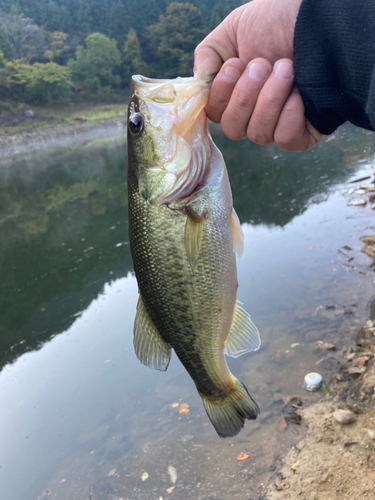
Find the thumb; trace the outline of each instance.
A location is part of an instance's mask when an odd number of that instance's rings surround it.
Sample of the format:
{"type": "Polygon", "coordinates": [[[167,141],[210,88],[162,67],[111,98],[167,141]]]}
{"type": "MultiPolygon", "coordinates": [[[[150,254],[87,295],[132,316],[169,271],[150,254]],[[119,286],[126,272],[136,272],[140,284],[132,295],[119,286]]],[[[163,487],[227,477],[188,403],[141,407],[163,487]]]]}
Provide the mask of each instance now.
{"type": "Polygon", "coordinates": [[[194,75],[198,78],[202,78],[218,72],[225,61],[233,57],[238,57],[238,53],[235,40],[236,40],[233,23],[233,16],[231,14],[196,47],[194,55],[195,59],[194,64],[194,75]]]}

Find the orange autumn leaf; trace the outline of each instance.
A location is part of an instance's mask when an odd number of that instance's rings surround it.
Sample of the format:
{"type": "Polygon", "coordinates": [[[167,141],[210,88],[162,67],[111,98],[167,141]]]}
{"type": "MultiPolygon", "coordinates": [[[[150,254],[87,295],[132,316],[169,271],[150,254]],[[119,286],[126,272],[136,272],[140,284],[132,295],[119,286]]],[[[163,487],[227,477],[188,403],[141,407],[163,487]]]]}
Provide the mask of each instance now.
{"type": "Polygon", "coordinates": [[[172,408],[175,408],[179,406],[179,403],[174,403],[170,405],[172,408]]]}
{"type": "Polygon", "coordinates": [[[278,423],[278,425],[279,431],[283,431],[286,428],[287,424],[285,418],[281,417],[278,423]]]}
{"type": "Polygon", "coordinates": [[[324,342],[320,340],[316,341],[317,344],[322,345],[324,342]]]}
{"type": "Polygon", "coordinates": [[[187,408],[180,408],[179,410],[179,414],[185,414],[189,413],[189,409],[187,408]]]}
{"type": "Polygon", "coordinates": [[[189,407],[189,405],[187,403],[183,403],[179,405],[180,407],[180,409],[188,409],[189,407]]]}
{"type": "Polygon", "coordinates": [[[247,460],[245,459],[249,458],[249,455],[245,453],[243,453],[237,456],[237,460],[241,461],[243,460],[247,460]]]}

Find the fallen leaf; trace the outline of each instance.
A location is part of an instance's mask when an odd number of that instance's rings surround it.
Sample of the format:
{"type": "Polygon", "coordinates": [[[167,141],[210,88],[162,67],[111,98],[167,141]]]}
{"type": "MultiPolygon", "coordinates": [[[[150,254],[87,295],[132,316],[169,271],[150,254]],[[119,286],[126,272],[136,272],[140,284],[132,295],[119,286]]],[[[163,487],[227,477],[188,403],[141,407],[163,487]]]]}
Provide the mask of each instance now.
{"type": "Polygon", "coordinates": [[[316,248],[315,245],[312,245],[308,248],[311,249],[315,249],[316,248]]]}
{"type": "Polygon", "coordinates": [[[117,469],[112,469],[108,474],[109,477],[114,475],[116,473],[117,469]]]}
{"type": "Polygon", "coordinates": [[[281,417],[278,423],[278,427],[279,431],[282,431],[286,428],[287,424],[285,418],[281,417]]]}
{"type": "Polygon", "coordinates": [[[327,414],[325,414],[324,417],[326,419],[331,418],[333,414],[331,413],[327,414]]]}
{"type": "Polygon", "coordinates": [[[144,481],[148,479],[149,475],[147,472],[144,472],[141,477],[141,480],[144,481]]]}
{"type": "Polygon", "coordinates": [[[297,462],[296,462],[293,464],[292,465],[290,468],[292,470],[296,470],[300,463],[298,460],[297,462]]]}
{"type": "Polygon", "coordinates": [[[293,349],[298,346],[300,346],[300,343],[294,343],[292,344],[291,345],[292,350],[293,349]]]}
{"type": "Polygon", "coordinates": [[[172,484],[175,484],[177,479],[177,473],[176,468],[170,465],[168,468],[168,471],[172,484]]]}
{"type": "Polygon", "coordinates": [[[45,490],[44,491],[42,495],[42,497],[49,496],[51,494],[51,490],[47,489],[45,490]]]}
{"type": "Polygon", "coordinates": [[[249,457],[249,455],[245,453],[243,453],[237,456],[237,460],[241,461],[244,460],[248,459],[249,457]]]}
{"type": "Polygon", "coordinates": [[[165,491],[169,494],[172,493],[175,488],[175,486],[173,486],[169,488],[165,491]]]}
{"type": "Polygon", "coordinates": [[[324,344],[324,342],[320,340],[316,341],[316,343],[320,345],[324,344]]]}
{"type": "Polygon", "coordinates": [[[174,403],[170,405],[172,408],[175,408],[179,406],[179,403],[174,403]]]}
{"type": "Polygon", "coordinates": [[[181,414],[185,414],[189,413],[190,409],[189,411],[189,405],[187,403],[183,403],[179,405],[179,413],[181,414]]]}

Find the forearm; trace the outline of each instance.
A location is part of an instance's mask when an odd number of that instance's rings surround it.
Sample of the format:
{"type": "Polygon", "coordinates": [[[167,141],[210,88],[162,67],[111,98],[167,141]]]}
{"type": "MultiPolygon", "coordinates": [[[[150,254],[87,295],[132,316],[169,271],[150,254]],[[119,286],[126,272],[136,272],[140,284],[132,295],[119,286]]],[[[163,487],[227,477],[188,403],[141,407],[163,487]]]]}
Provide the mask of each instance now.
{"type": "Polygon", "coordinates": [[[341,124],[347,120],[363,128],[374,130],[375,120],[375,80],[371,84],[375,62],[375,0],[303,0],[298,16],[294,36],[294,62],[296,83],[305,104],[307,118],[317,130],[325,134],[330,134],[341,124]]]}

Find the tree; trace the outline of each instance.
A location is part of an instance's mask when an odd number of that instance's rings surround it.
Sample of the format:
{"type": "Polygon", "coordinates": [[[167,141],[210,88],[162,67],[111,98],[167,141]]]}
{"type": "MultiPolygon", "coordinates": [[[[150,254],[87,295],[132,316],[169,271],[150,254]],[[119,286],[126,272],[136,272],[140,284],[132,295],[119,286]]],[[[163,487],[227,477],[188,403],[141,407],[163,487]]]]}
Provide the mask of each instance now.
{"type": "Polygon", "coordinates": [[[5,62],[5,58],[3,53],[1,49],[0,50],[0,68],[2,68],[4,66],[5,62]]]}
{"type": "Polygon", "coordinates": [[[48,50],[43,55],[52,62],[55,59],[63,52],[69,49],[69,46],[66,45],[65,42],[68,36],[65,32],[55,31],[48,35],[50,45],[48,50]]]}
{"type": "Polygon", "coordinates": [[[132,25],[131,18],[128,11],[124,5],[121,0],[118,0],[114,2],[113,1],[110,13],[109,29],[109,33],[111,37],[117,40],[119,47],[123,46],[127,35],[132,25]]]}
{"type": "Polygon", "coordinates": [[[76,56],[76,60],[70,59],[68,65],[72,72],[74,81],[79,84],[86,84],[89,88],[90,92],[94,94],[106,94],[110,93],[111,87],[117,83],[114,73],[115,68],[120,65],[121,61],[120,51],[117,48],[117,42],[100,33],[93,33],[86,38],[86,49],[81,46],[77,47],[76,56]]]}
{"type": "Polygon", "coordinates": [[[7,88],[11,89],[20,97],[27,101],[44,104],[52,102],[54,100],[64,100],[69,99],[73,85],[70,80],[71,76],[71,71],[66,67],[61,66],[51,62],[46,64],[36,63],[32,65],[26,64],[21,60],[15,60],[6,63],[3,71],[6,78],[5,83],[7,88]]]}
{"type": "Polygon", "coordinates": [[[173,2],[168,7],[165,15],[160,16],[160,22],[147,28],[150,40],[150,46],[155,62],[156,60],[155,68],[157,75],[166,78],[176,77],[178,74],[184,76],[192,73],[194,49],[204,36],[204,31],[201,13],[198,8],[188,3],[179,3],[173,2]]]}
{"type": "Polygon", "coordinates": [[[136,32],[132,28],[128,34],[124,46],[122,56],[121,72],[124,85],[127,87],[131,84],[131,76],[134,74],[140,74],[147,75],[148,71],[148,67],[146,63],[142,60],[141,50],[136,32]]]}
{"type": "Polygon", "coordinates": [[[39,27],[33,23],[31,19],[18,16],[5,14],[4,12],[0,11],[0,28],[7,44],[11,47],[14,58],[19,59],[21,58],[28,62],[44,53],[47,47],[46,44],[46,33],[39,27]]]}

